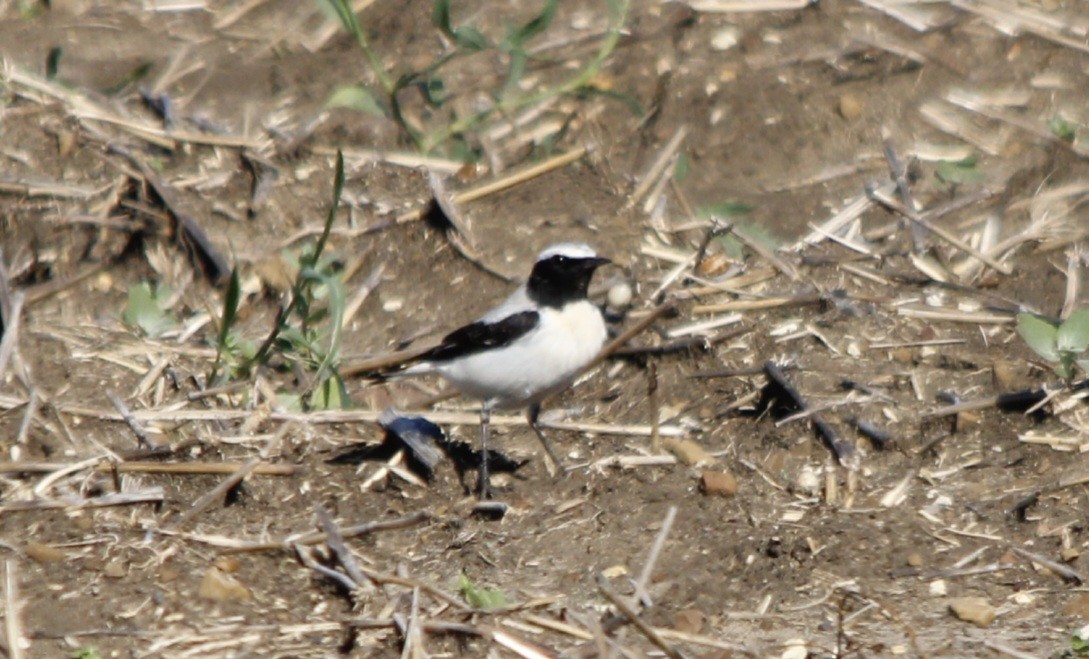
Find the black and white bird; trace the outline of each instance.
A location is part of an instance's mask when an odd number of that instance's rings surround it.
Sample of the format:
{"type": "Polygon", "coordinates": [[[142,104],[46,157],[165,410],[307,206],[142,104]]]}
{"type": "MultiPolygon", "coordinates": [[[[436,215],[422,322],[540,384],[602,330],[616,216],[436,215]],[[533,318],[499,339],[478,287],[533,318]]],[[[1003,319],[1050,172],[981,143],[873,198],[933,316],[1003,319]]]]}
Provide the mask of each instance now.
{"type": "Polygon", "coordinates": [[[538,423],[541,401],[567,388],[600,351],[608,335],[601,311],[588,298],[588,287],[595,270],[611,261],[599,256],[588,244],[562,243],[547,248],[538,256],[528,280],[500,304],[473,322],[446,335],[440,344],[419,356],[416,363],[404,370],[401,375],[438,374],[464,395],[482,401],[481,416],[482,457],[480,465],[480,492],[482,499],[490,496],[487,461],[490,413],[495,409],[526,409],[528,421],[553,462],[560,468],[561,463],[538,423]]]}

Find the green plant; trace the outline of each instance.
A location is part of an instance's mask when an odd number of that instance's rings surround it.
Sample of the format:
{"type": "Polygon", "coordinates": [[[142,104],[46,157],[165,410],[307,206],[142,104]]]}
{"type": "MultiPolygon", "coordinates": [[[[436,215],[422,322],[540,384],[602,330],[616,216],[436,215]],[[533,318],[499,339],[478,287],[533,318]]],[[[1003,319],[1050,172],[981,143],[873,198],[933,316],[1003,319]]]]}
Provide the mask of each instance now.
{"type": "Polygon", "coordinates": [[[253,342],[245,339],[234,327],[241,299],[241,290],[238,272],[236,268],[231,274],[224,300],[224,306],[219,325],[215,343],[216,357],[208,382],[213,386],[248,374],[249,367],[253,362],[257,349],[253,342]]]}
{"type": "Polygon", "coordinates": [[[351,108],[367,114],[389,116],[423,153],[429,153],[444,146],[448,152],[467,157],[473,154],[472,134],[493,116],[504,116],[521,108],[533,106],[560,95],[598,93],[623,100],[640,112],[639,106],[623,95],[595,87],[593,81],[617,46],[631,0],[609,0],[610,24],[595,56],[583,67],[568,78],[544,89],[522,92],[519,87],[531,60],[529,42],[549,28],[557,10],[558,0],[547,0],[539,13],[523,24],[508,27],[501,38],[494,41],[473,26],[454,24],[449,0],[434,0],[431,23],[453,43],[452,51],[418,70],[392,77],[373,49],[348,0],[319,0],[339,21],[342,27],[355,38],[378,82],[379,90],[360,84],[344,86],[334,91],[326,105],[351,108]],[[497,88],[488,91],[493,101],[488,107],[459,117],[447,108],[449,93],[441,75],[443,68],[456,59],[483,51],[494,51],[508,62],[504,80],[497,88]],[[432,118],[428,121],[406,117],[403,104],[403,91],[417,89],[432,118]]]}
{"type": "Polygon", "coordinates": [[[139,330],[146,336],[150,338],[156,338],[176,326],[176,321],[166,308],[164,301],[169,295],[169,291],[164,287],[153,287],[150,281],[145,280],[130,287],[126,306],[122,314],[123,322],[133,328],[139,330]]]}
{"type": "Polygon", "coordinates": [[[101,654],[97,649],[92,646],[82,646],[75,649],[68,655],[73,659],[101,659],[101,654]]]}
{"type": "MultiPolygon", "coordinates": [[[[298,396],[310,409],[326,409],[346,406],[349,401],[345,385],[337,370],[345,304],[345,291],[341,276],[333,260],[323,255],[339,205],[344,182],[343,155],[338,151],[336,159],[332,202],[321,235],[315,244],[303,249],[297,256],[297,273],[288,303],[281,308],[272,331],[253,356],[252,364],[265,364],[274,352],[310,375],[310,381],[298,396]]],[[[220,333],[222,343],[227,318],[226,307],[220,333]]]]}
{"type": "Polygon", "coordinates": [[[729,201],[698,208],[696,215],[702,218],[714,218],[720,221],[729,221],[733,225],[729,231],[721,232],[714,238],[728,258],[737,261],[743,260],[745,253],[746,245],[735,235],[738,231],[746,238],[762,246],[771,251],[778,249],[783,242],[764,226],[755,222],[744,220],[733,221],[750,213],[754,209],[750,205],[740,202],[729,201]]]}
{"type": "Polygon", "coordinates": [[[1070,121],[1059,115],[1057,115],[1048,120],[1048,128],[1052,134],[1061,140],[1070,143],[1074,143],[1077,133],[1078,125],[1070,121]]]}
{"type": "Polygon", "coordinates": [[[503,593],[497,589],[476,587],[466,574],[460,573],[458,580],[458,589],[467,603],[477,609],[493,609],[505,607],[508,603],[503,593]]]}
{"type": "Polygon", "coordinates": [[[984,173],[978,169],[978,159],[974,154],[961,160],[955,161],[942,161],[936,167],[935,174],[942,182],[952,185],[959,185],[979,182],[984,179],[984,173]]]}
{"type": "Polygon", "coordinates": [[[1068,381],[1075,377],[1076,367],[1089,372],[1089,309],[1082,309],[1073,312],[1065,321],[1057,322],[1035,314],[1023,313],[1017,315],[1017,331],[1024,341],[1043,359],[1052,363],[1052,367],[1058,375],[1068,381]]]}
{"type": "Polygon", "coordinates": [[[1082,637],[1087,629],[1083,628],[1071,636],[1069,647],[1053,655],[1054,659],[1089,659],[1089,641],[1082,637]]]}

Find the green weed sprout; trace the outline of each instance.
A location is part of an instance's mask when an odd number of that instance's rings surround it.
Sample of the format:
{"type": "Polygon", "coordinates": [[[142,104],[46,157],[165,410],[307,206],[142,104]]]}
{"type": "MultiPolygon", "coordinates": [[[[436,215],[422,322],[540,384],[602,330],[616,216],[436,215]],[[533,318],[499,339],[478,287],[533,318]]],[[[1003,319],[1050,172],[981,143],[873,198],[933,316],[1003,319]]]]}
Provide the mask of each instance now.
{"type": "Polygon", "coordinates": [[[122,319],[125,324],[140,331],[149,338],[157,338],[169,330],[174,328],[177,324],[174,318],[164,306],[164,301],[169,295],[169,290],[161,286],[153,287],[151,282],[145,280],[130,287],[126,306],[122,314],[122,319]]]}
{"type": "Polygon", "coordinates": [[[1027,313],[1017,314],[1017,331],[1026,343],[1042,358],[1050,363],[1057,374],[1068,382],[1075,376],[1077,368],[1089,373],[1089,309],[1083,309],[1072,312],[1066,320],[1058,323],[1038,315],[1027,313]]]}
{"type": "Polygon", "coordinates": [[[596,54],[582,69],[552,87],[530,93],[519,91],[518,84],[525,75],[531,56],[528,49],[529,42],[551,26],[559,0],[547,0],[539,13],[524,24],[509,27],[501,39],[494,41],[472,26],[453,24],[449,0],[434,0],[431,23],[455,45],[453,51],[417,71],[407,72],[393,79],[371,46],[348,0],[317,0],[338,19],[344,29],[355,38],[379,84],[380,90],[376,91],[363,85],[343,86],[334,91],[327,103],[329,107],[348,107],[367,114],[391,117],[422,153],[429,153],[445,145],[467,152],[469,148],[467,137],[493,116],[502,116],[525,107],[530,107],[561,95],[588,93],[601,93],[621,100],[640,113],[639,105],[623,95],[596,89],[592,82],[617,46],[632,0],[609,0],[610,23],[596,54]],[[409,121],[402,111],[401,92],[417,88],[431,110],[440,111],[447,99],[446,86],[440,74],[443,67],[459,57],[491,49],[504,55],[509,62],[504,82],[491,93],[494,101],[489,108],[458,118],[450,118],[429,129],[409,121]]]}
{"type": "MultiPolygon", "coordinates": [[[[337,371],[346,298],[343,280],[331,260],[323,255],[339,205],[344,179],[343,155],[337,151],[333,197],[322,233],[315,244],[298,255],[298,270],[289,301],[279,312],[273,330],[254,354],[251,363],[265,365],[274,352],[312,375],[310,382],[298,397],[312,409],[326,409],[346,406],[349,401],[343,380],[337,371]]],[[[220,332],[220,345],[225,342],[228,314],[225,308],[223,325],[220,332]]],[[[228,305],[232,296],[228,289],[228,305]]]]}
{"type": "Polygon", "coordinates": [[[505,607],[508,603],[503,592],[497,589],[477,587],[466,574],[460,573],[458,580],[458,589],[467,603],[477,609],[485,610],[505,607]]]}

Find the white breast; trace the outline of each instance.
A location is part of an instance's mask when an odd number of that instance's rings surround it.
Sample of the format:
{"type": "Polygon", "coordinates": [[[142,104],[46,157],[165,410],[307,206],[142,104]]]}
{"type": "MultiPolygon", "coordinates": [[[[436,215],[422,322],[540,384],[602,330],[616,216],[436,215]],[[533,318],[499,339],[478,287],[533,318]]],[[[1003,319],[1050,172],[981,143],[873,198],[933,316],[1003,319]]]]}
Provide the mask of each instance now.
{"type": "Polygon", "coordinates": [[[542,308],[538,327],[507,346],[475,354],[443,364],[436,364],[434,369],[465,395],[485,400],[498,408],[514,408],[527,406],[569,386],[576,376],[597,354],[604,344],[607,334],[601,312],[591,303],[586,300],[565,305],[562,309],[542,308]]]}

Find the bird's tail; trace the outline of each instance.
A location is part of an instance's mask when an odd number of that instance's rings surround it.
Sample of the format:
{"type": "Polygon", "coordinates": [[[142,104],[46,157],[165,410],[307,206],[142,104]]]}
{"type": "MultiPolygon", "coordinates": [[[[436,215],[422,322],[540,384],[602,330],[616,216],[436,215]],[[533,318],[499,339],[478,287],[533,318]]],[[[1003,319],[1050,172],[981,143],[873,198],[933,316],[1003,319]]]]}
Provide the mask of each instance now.
{"type": "Polygon", "coordinates": [[[431,347],[402,350],[357,362],[344,365],[340,371],[343,376],[353,376],[380,382],[408,376],[426,374],[432,372],[432,366],[427,362],[418,360],[433,348],[431,347]]]}

